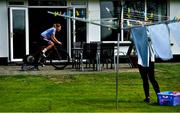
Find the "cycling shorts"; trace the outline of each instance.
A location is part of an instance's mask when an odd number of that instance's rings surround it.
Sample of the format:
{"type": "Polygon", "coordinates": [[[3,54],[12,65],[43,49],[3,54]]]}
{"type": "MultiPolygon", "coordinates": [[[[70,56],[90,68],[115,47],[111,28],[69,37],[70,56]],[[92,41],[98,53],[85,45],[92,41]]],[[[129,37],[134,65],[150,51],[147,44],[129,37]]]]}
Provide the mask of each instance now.
{"type": "Polygon", "coordinates": [[[50,39],[48,39],[42,36],[41,35],[41,39],[46,42],[48,43],[48,45],[52,44],[54,42],[50,39]]]}

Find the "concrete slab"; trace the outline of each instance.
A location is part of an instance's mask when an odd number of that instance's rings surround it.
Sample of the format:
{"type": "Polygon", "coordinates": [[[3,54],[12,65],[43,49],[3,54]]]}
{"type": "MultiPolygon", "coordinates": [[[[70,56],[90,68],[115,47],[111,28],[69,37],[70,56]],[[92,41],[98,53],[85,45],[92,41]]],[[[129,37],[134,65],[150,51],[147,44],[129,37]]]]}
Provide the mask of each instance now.
{"type": "MultiPolygon", "coordinates": [[[[94,71],[87,69],[86,69],[83,71],[78,70],[76,69],[72,69],[71,65],[63,70],[55,70],[55,68],[51,66],[47,65],[49,66],[41,67],[40,66],[40,70],[36,71],[38,70],[25,71],[21,71],[21,66],[0,66],[0,76],[7,75],[56,75],[73,74],[85,74],[102,73],[110,73],[117,72],[113,69],[105,69],[105,68],[100,71],[94,71]]],[[[125,64],[123,64],[121,65],[120,66],[119,72],[138,72],[138,69],[136,68],[132,68],[125,64]]]]}

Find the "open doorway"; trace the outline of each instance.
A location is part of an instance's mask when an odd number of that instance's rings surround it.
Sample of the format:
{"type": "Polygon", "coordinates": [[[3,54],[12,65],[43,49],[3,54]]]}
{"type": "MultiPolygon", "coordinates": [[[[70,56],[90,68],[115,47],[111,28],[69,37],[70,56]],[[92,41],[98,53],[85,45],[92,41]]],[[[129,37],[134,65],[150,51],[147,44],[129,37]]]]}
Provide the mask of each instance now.
{"type": "Polygon", "coordinates": [[[34,43],[39,43],[40,41],[40,34],[44,31],[52,27],[54,23],[60,23],[62,27],[62,29],[60,33],[56,34],[56,36],[60,42],[61,41],[63,44],[63,49],[67,50],[67,20],[61,17],[56,16],[46,13],[49,11],[55,12],[54,11],[62,12],[62,13],[67,11],[67,9],[65,8],[33,8],[29,8],[29,36],[30,54],[38,50],[35,49],[37,49],[35,45],[34,47],[34,43]]]}

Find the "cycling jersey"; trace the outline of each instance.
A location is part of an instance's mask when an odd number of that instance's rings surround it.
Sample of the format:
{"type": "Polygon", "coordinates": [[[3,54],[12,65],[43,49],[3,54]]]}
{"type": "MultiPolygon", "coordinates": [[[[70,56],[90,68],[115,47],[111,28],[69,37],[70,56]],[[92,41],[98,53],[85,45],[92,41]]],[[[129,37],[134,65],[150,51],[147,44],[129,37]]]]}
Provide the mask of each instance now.
{"type": "Polygon", "coordinates": [[[56,31],[57,30],[53,27],[41,33],[41,36],[46,39],[49,40],[50,40],[52,35],[55,35],[56,31]]]}

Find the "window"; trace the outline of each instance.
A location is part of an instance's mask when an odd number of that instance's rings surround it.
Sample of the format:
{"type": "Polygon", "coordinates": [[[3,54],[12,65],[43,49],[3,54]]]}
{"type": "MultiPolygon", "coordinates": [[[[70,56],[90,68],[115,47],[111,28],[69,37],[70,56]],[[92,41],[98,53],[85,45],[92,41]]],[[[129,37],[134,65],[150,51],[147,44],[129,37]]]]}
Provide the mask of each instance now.
{"type": "MultiPolygon", "coordinates": [[[[119,0],[115,0],[111,1],[102,1],[100,2],[101,10],[101,19],[106,18],[120,18],[121,7],[120,2],[119,0]],[[107,11],[107,7],[109,10],[110,11],[107,11]]],[[[104,27],[101,27],[101,41],[117,41],[117,32],[116,30],[104,27]]]]}
{"type": "Polygon", "coordinates": [[[167,1],[165,0],[150,0],[152,1],[147,1],[147,20],[150,21],[154,22],[157,21],[161,21],[166,20],[168,19],[167,14],[167,1]]]}
{"type": "Polygon", "coordinates": [[[67,1],[65,0],[29,0],[29,5],[32,6],[66,6],[67,5],[67,1]]]}
{"type": "MultiPolygon", "coordinates": [[[[148,21],[154,22],[166,20],[168,19],[167,14],[167,0],[124,0],[123,13],[123,18],[126,19],[136,20],[145,21],[145,20],[148,21]],[[148,2],[145,2],[146,1],[148,2]]],[[[101,4],[101,19],[106,18],[112,18],[116,17],[120,18],[121,12],[121,5],[120,1],[116,0],[110,1],[106,0],[102,0],[100,6],[101,4]],[[106,10],[107,6],[111,13],[110,13],[106,10]]],[[[101,28],[101,40],[104,41],[117,41],[117,32],[114,30],[102,27],[101,28]]],[[[121,37],[121,42],[125,42],[130,41],[130,29],[128,29],[123,31],[123,37],[121,37]]],[[[128,22],[126,21],[124,21],[123,26],[127,27],[128,22]]],[[[134,22],[133,25],[134,25],[138,23],[134,22]]]]}
{"type": "Polygon", "coordinates": [[[17,0],[19,1],[15,0],[9,0],[8,4],[11,5],[24,5],[24,1],[22,0],[17,0]]]}
{"type": "Polygon", "coordinates": [[[145,10],[145,4],[144,0],[125,0],[124,9],[124,18],[129,19],[140,20],[144,20],[144,13],[143,13],[145,10]]]}
{"type": "MultiPolygon", "coordinates": [[[[143,12],[145,11],[145,4],[144,0],[125,0],[124,7],[124,19],[126,19],[139,20],[144,21],[144,17],[145,17],[143,12]]],[[[124,30],[124,36],[122,40],[123,41],[130,41],[130,29],[126,29],[128,30],[124,30]]],[[[126,28],[125,22],[124,25],[126,28]]]]}

